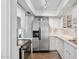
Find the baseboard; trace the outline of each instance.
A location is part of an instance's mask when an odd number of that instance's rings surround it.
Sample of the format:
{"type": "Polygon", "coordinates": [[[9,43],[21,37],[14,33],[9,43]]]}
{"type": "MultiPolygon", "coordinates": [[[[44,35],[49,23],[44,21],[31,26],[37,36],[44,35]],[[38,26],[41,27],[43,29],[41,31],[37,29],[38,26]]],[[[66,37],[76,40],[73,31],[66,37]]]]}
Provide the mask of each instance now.
{"type": "Polygon", "coordinates": [[[39,51],[33,51],[35,54],[35,52],[38,53],[40,52],[41,53],[51,52],[47,50],[41,50],[39,51]]]}
{"type": "Polygon", "coordinates": [[[57,50],[50,50],[50,52],[57,52],[57,50]]]}

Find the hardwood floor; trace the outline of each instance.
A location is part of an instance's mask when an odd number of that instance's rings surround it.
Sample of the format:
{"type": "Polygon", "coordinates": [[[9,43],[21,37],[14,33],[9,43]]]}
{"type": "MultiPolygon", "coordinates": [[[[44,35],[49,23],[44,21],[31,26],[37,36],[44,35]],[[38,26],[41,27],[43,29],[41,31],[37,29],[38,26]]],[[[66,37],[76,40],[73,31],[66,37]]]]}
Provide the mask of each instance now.
{"type": "Polygon", "coordinates": [[[33,59],[61,59],[57,52],[34,52],[32,58],[33,59]]]}

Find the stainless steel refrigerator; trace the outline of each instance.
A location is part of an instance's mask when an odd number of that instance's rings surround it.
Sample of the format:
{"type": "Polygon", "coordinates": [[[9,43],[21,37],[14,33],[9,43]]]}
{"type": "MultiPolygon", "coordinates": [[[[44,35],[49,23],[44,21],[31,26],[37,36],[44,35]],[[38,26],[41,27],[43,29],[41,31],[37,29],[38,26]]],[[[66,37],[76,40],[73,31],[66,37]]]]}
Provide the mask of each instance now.
{"type": "MultiPolygon", "coordinates": [[[[33,29],[35,30],[32,31],[38,31],[37,34],[38,32],[38,36],[36,36],[36,40],[34,36],[33,43],[33,50],[36,51],[49,51],[49,41],[48,37],[49,31],[49,25],[48,18],[46,17],[44,18],[39,18],[38,23],[40,23],[36,26],[38,26],[38,30],[33,29]],[[37,40],[37,38],[38,38],[38,39],[37,40]]],[[[35,22],[34,22],[34,23],[38,24],[35,22]]],[[[34,27],[36,28],[35,25],[34,27]]],[[[34,35],[34,34],[33,33],[33,35],[34,35]]]]}

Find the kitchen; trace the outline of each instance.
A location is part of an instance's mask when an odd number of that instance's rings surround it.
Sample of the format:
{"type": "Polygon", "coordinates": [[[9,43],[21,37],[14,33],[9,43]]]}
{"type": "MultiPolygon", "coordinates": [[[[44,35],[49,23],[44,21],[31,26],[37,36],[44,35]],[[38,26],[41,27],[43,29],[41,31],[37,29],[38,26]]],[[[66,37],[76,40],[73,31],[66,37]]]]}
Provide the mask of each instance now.
{"type": "MultiPolygon", "coordinates": [[[[17,11],[15,17],[16,15],[16,20],[12,20],[15,24],[16,27],[12,27],[13,29],[15,28],[17,29],[15,29],[16,33],[12,32],[13,34],[17,34],[12,38],[16,37],[16,40],[12,39],[12,43],[13,41],[16,42],[11,44],[12,46],[11,50],[13,54],[11,55],[14,55],[16,53],[17,58],[20,59],[77,59],[77,0],[17,0],[16,6],[16,10],[14,11],[17,11]],[[17,53],[12,51],[14,51],[14,48],[17,48],[17,53]],[[17,47],[13,47],[14,46],[15,46],[17,47]]],[[[12,22],[12,26],[14,26],[13,24],[12,22]]],[[[14,57],[13,57],[14,59],[16,58],[14,57]]],[[[11,7],[10,5],[9,7],[11,7]]],[[[14,30],[10,30],[12,31],[14,30]]],[[[7,58],[9,58],[8,56],[7,58]]],[[[4,59],[3,57],[2,59],[4,59]]],[[[9,55],[10,57],[10,54],[9,55]]]]}

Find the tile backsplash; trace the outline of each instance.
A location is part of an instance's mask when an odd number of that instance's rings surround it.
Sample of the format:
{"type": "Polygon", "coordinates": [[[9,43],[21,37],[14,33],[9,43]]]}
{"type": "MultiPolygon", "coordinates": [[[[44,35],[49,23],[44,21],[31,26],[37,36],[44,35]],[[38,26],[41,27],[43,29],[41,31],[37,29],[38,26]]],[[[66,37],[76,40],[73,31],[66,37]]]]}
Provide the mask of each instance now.
{"type": "Polygon", "coordinates": [[[61,28],[57,29],[52,29],[49,31],[55,34],[68,35],[76,37],[75,36],[75,32],[70,28],[61,28]]]}

